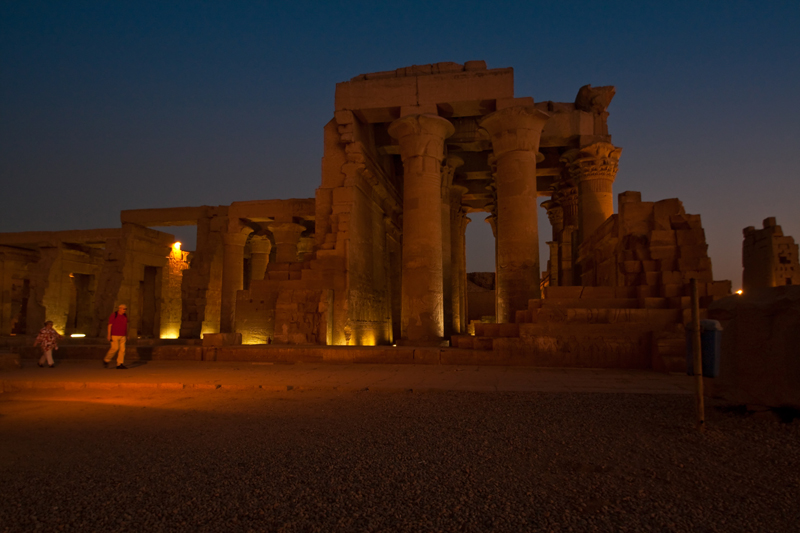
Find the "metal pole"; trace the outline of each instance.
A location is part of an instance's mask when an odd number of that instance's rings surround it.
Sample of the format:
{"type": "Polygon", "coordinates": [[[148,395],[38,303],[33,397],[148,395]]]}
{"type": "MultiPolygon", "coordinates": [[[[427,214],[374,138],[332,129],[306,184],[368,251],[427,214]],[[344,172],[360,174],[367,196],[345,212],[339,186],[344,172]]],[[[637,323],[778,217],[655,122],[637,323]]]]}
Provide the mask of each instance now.
{"type": "Polygon", "coordinates": [[[692,338],[693,368],[696,386],[696,404],[698,427],[701,431],[704,429],[704,399],[703,392],[701,331],[700,328],[698,288],[696,278],[690,279],[691,295],[691,303],[692,307],[691,316],[692,338]]]}

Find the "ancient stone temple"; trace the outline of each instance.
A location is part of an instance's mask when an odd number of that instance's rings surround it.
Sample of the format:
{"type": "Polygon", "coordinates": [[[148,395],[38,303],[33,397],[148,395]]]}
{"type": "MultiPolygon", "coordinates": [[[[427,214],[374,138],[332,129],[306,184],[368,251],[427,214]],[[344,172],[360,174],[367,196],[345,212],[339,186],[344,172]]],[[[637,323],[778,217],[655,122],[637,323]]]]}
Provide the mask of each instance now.
{"type": "Polygon", "coordinates": [[[126,301],[137,326],[131,336],[174,336],[194,340],[210,334],[241,334],[244,344],[305,345],[405,345],[493,351],[497,362],[513,357],[565,364],[648,367],[657,353],[678,352],[691,277],[699,279],[705,304],[730,292],[730,282],[714,282],[699,215],[687,215],[678,199],[644,203],[637,192],[619,195],[619,212],[615,214],[613,186],[622,150],[613,144],[606,124],[615,88],[582,86],[572,102],[535,101],[531,96],[515,96],[512,68],[488,69],[483,61],[414,66],[358,76],[336,86],[334,116],[323,129],[322,177],[314,199],[236,201],[230,205],[122,211],[122,229],[40,234],[0,234],[0,267],[2,274],[2,333],[27,332],[19,324],[58,316],[56,328],[96,335],[115,302],[126,301]],[[494,323],[473,324],[469,335],[465,235],[469,212],[486,212],[495,237],[496,272],[492,282],[494,323]],[[197,227],[197,250],[177,256],[171,246],[172,236],[148,228],[183,225],[197,227]],[[537,214],[540,202],[552,225],[545,230],[550,259],[540,259],[537,214]],[[595,338],[585,346],[593,355],[584,357],[564,339],[595,338]],[[609,350],[627,354],[608,360],[609,350]]]}
{"type": "Polygon", "coordinates": [[[798,262],[798,246],[792,237],[783,235],[782,228],[778,225],[774,216],[763,220],[763,229],[756,230],[752,225],[744,229],[743,256],[743,291],[754,289],[787,285],[800,285],[800,266],[798,262]]]}

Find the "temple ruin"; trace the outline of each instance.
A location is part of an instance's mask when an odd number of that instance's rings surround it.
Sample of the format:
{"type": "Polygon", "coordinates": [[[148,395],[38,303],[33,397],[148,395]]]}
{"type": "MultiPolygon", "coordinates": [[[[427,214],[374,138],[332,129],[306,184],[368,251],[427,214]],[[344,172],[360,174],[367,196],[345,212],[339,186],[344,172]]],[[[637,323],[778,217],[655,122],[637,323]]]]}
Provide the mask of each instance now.
{"type": "Polygon", "coordinates": [[[755,289],[788,285],[800,285],[800,266],[798,262],[798,246],[792,237],[783,235],[782,227],[778,225],[774,216],[763,220],[763,229],[756,230],[752,225],[744,229],[743,256],[743,282],[742,286],[744,291],[755,289]]]}
{"type": "Polygon", "coordinates": [[[120,229],[0,234],[0,330],[3,335],[31,335],[46,318],[61,332],[100,336],[115,302],[129,304],[131,339],[179,338],[188,341],[225,333],[236,343],[267,346],[424,346],[486,361],[557,365],[681,368],[690,278],[699,280],[703,306],[730,293],[729,281],[714,281],[700,216],[685,213],[680,200],[642,201],[640,193],[622,192],[615,214],[613,186],[622,150],[613,144],[606,122],[615,87],[580,87],[573,102],[534,101],[532,97],[514,95],[513,68],[488,69],[483,61],[414,66],[357,76],[336,86],[334,117],[323,127],[322,179],[313,199],[237,201],[229,205],[122,211],[120,229]],[[491,320],[469,320],[465,243],[467,214],[486,211],[494,235],[496,266],[491,320]],[[189,253],[173,245],[175,237],[150,228],[188,225],[197,227],[197,247],[189,253]],[[537,214],[541,201],[552,226],[545,231],[551,257],[540,262],[537,214]]]}

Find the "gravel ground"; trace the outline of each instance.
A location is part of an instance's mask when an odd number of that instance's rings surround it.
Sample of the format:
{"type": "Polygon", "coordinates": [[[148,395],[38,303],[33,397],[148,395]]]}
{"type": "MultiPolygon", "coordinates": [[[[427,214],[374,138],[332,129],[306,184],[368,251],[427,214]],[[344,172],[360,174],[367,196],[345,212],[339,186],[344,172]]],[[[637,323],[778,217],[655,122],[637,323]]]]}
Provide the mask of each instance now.
{"type": "Polygon", "coordinates": [[[421,392],[212,391],[188,394],[126,395],[79,393],[62,402],[64,393],[33,397],[0,396],[0,531],[476,531],[760,531],[781,532],[800,531],[800,418],[785,424],[771,413],[750,414],[710,405],[705,434],[692,429],[693,397],[616,394],[421,392]]]}

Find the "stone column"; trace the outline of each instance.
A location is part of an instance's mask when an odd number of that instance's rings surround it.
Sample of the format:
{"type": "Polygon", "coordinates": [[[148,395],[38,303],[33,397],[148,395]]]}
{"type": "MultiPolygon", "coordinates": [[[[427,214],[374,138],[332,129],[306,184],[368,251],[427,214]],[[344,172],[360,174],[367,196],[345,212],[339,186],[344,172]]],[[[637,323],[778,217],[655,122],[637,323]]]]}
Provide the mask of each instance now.
{"type": "Polygon", "coordinates": [[[244,247],[248,238],[248,233],[223,233],[223,261],[221,307],[220,333],[232,333],[235,322],[236,291],[243,289],[244,273],[244,247]]]}
{"type": "Polygon", "coordinates": [[[451,281],[452,331],[456,334],[466,334],[466,263],[465,230],[470,220],[462,210],[461,199],[462,194],[468,190],[464,187],[454,186],[451,191],[451,200],[450,243],[452,274],[451,281]]]}
{"type": "Polygon", "coordinates": [[[251,253],[251,281],[258,281],[264,279],[269,260],[269,256],[271,251],[272,245],[271,241],[265,236],[253,236],[250,241],[251,253]]]}
{"type": "Polygon", "coordinates": [[[556,188],[553,197],[561,206],[563,211],[563,227],[572,226],[577,227],[578,223],[578,189],[572,179],[567,178],[557,181],[556,188]]]}
{"type": "Polygon", "coordinates": [[[437,115],[407,115],[395,121],[389,126],[389,134],[399,141],[404,170],[403,223],[403,254],[401,331],[402,339],[410,343],[439,343],[444,335],[443,296],[443,283],[441,173],[440,164],[444,156],[444,139],[453,134],[454,128],[450,122],[437,115]]]}
{"type": "Polygon", "coordinates": [[[550,221],[552,229],[552,241],[556,241],[560,240],[560,236],[564,226],[563,215],[563,207],[556,201],[551,199],[544,202],[540,205],[547,211],[548,220],[550,221]]]}
{"type": "MultiPolygon", "coordinates": [[[[442,166],[441,199],[442,233],[443,238],[442,245],[443,268],[444,336],[449,338],[453,332],[453,317],[456,311],[453,305],[453,279],[454,274],[451,249],[452,245],[451,229],[452,211],[451,192],[453,188],[453,179],[456,168],[464,164],[463,159],[455,156],[447,156],[442,166]]],[[[458,209],[460,210],[460,195],[459,193],[458,209]]]]}
{"type": "Polygon", "coordinates": [[[566,152],[562,157],[571,176],[578,185],[578,227],[581,242],[590,237],[605,220],[613,214],[613,193],[612,188],[618,168],[618,163],[622,149],[605,142],[598,142],[586,147],[566,152]]]}
{"type": "Polygon", "coordinates": [[[275,240],[276,252],[276,257],[275,261],[279,263],[288,262],[298,262],[298,245],[301,234],[307,229],[303,226],[292,222],[277,222],[269,225],[268,228],[273,234],[275,240]]]}
{"type": "Polygon", "coordinates": [[[553,199],[543,202],[541,205],[547,212],[548,219],[551,225],[552,231],[552,240],[547,242],[549,249],[550,257],[548,265],[549,285],[554,286],[559,285],[559,272],[561,260],[559,252],[564,226],[564,211],[560,203],[553,199]]]}
{"type": "Polygon", "coordinates": [[[496,309],[498,323],[506,323],[515,321],[515,311],[528,309],[528,300],[540,297],[539,274],[538,228],[536,166],[541,131],[549,115],[530,106],[516,106],[499,110],[483,118],[479,125],[488,132],[493,148],[497,169],[495,177],[497,202],[496,209],[497,220],[496,309]]]}

